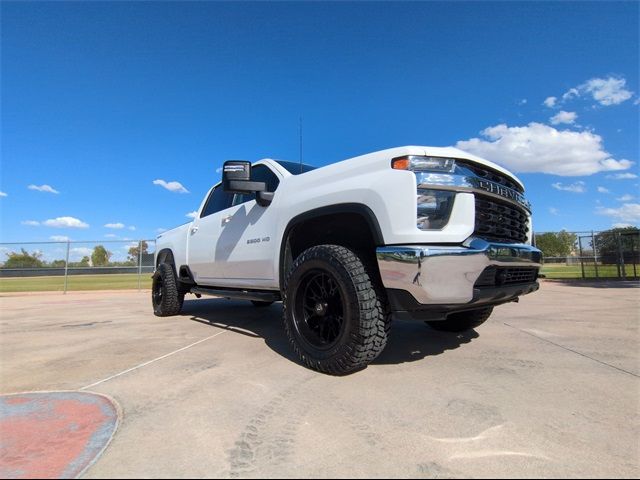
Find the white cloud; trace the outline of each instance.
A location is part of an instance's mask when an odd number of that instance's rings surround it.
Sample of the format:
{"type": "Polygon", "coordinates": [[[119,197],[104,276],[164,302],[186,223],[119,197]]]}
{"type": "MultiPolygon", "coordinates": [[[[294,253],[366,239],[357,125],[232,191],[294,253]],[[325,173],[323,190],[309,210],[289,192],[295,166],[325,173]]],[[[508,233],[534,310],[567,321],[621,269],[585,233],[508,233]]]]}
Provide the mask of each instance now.
{"type": "Polygon", "coordinates": [[[557,97],[551,96],[552,97],[548,97],[544,100],[543,104],[549,108],[553,108],[556,105],[557,97]]]}
{"type": "Polygon", "coordinates": [[[603,193],[607,194],[611,192],[606,188],[598,185],[597,190],[599,193],[603,193]]]}
{"type": "Polygon", "coordinates": [[[554,207],[549,207],[549,212],[553,215],[559,215],[559,209],[558,209],[554,207]]]}
{"type": "Polygon", "coordinates": [[[220,167],[216,169],[216,173],[222,173],[223,167],[220,167]]]}
{"type": "Polygon", "coordinates": [[[579,90],[575,88],[572,88],[566,92],[562,95],[562,100],[563,102],[571,99],[572,98],[581,96],[579,90]]]}
{"type": "Polygon", "coordinates": [[[153,181],[153,185],[159,185],[168,190],[173,192],[184,193],[190,193],[180,182],[174,181],[167,182],[161,179],[157,179],[153,181]]]}
{"type": "Polygon", "coordinates": [[[618,198],[615,199],[622,202],[627,202],[631,201],[635,199],[635,196],[628,194],[626,194],[618,198]]]}
{"type": "Polygon", "coordinates": [[[0,191],[0,197],[7,197],[8,195],[8,194],[2,191],[0,191]]]}
{"type": "Polygon", "coordinates": [[[103,235],[107,238],[117,238],[119,237],[115,234],[111,233],[103,235]]]}
{"type": "Polygon", "coordinates": [[[476,138],[457,142],[456,147],[503,165],[515,172],[528,173],[538,172],[563,176],[573,176],[590,175],[601,171],[622,170],[632,167],[633,162],[623,159],[619,160],[613,159],[609,153],[604,150],[600,136],[588,131],[579,132],[566,130],[559,130],[547,125],[533,122],[521,127],[511,127],[501,124],[487,128],[480,133],[486,139],[476,138]]]}
{"type": "Polygon", "coordinates": [[[40,224],[40,222],[32,220],[27,220],[21,222],[22,225],[31,226],[39,226],[40,224]]]}
{"type": "Polygon", "coordinates": [[[116,229],[121,229],[125,228],[125,225],[123,223],[117,222],[119,223],[108,223],[104,225],[105,228],[116,229]]]}
{"type": "Polygon", "coordinates": [[[591,94],[594,100],[604,106],[617,105],[631,98],[634,93],[626,89],[626,80],[623,78],[607,77],[609,78],[593,78],[578,87],[581,92],[585,92],[591,94]]]}
{"type": "Polygon", "coordinates": [[[71,240],[68,236],[54,235],[52,236],[50,236],[50,240],[58,242],[67,242],[71,240]]]}
{"type": "Polygon", "coordinates": [[[165,228],[157,228],[156,231],[158,233],[162,233],[167,231],[167,229],[165,228]]]}
{"type": "Polygon", "coordinates": [[[194,219],[197,217],[197,211],[193,211],[186,214],[186,217],[194,219]]]}
{"type": "Polygon", "coordinates": [[[50,185],[44,184],[40,186],[39,186],[32,184],[27,187],[27,188],[31,190],[35,190],[37,191],[51,193],[55,194],[59,194],[60,192],[56,190],[52,187],[50,185]]]}
{"type": "Polygon", "coordinates": [[[634,179],[638,177],[639,176],[633,173],[628,172],[626,173],[621,173],[609,175],[606,176],[606,178],[611,179],[617,180],[630,179],[634,179]]]}
{"type": "Polygon", "coordinates": [[[132,225],[131,225],[127,227],[129,231],[130,230],[131,231],[135,231],[136,229],[136,227],[132,225]]]}
{"type": "Polygon", "coordinates": [[[41,224],[49,227],[60,228],[87,228],[90,226],[88,224],[76,218],[72,217],[64,216],[66,217],[58,217],[54,219],[48,219],[41,224]]]}
{"type": "Polygon", "coordinates": [[[640,222],[640,203],[626,203],[618,208],[610,208],[598,207],[595,214],[608,216],[612,217],[623,222],[632,222],[636,223],[640,222]]]}
{"type": "Polygon", "coordinates": [[[550,118],[550,122],[554,125],[562,124],[573,124],[577,118],[577,114],[574,112],[561,111],[557,113],[557,114],[550,118]]]}
{"type": "Polygon", "coordinates": [[[522,99],[518,101],[519,106],[520,105],[523,105],[527,104],[528,100],[526,99],[522,99]]]}
{"type": "Polygon", "coordinates": [[[584,193],[586,190],[585,182],[579,181],[569,185],[564,185],[560,182],[552,184],[552,187],[558,190],[562,191],[566,191],[574,193],[584,193]]]}
{"type": "Polygon", "coordinates": [[[623,228],[634,227],[634,225],[629,223],[616,223],[611,226],[614,228],[623,228]]]}

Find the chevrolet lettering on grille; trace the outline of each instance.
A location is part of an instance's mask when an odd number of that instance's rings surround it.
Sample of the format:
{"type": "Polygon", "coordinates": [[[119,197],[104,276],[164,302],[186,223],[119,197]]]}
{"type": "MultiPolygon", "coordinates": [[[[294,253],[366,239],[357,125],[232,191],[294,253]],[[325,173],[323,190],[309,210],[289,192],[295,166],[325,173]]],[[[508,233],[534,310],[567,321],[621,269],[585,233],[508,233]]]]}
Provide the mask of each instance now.
{"type": "Polygon", "coordinates": [[[476,178],[467,178],[467,181],[475,188],[516,202],[530,211],[531,207],[530,203],[525,198],[522,194],[514,190],[499,184],[487,180],[476,178]]]}

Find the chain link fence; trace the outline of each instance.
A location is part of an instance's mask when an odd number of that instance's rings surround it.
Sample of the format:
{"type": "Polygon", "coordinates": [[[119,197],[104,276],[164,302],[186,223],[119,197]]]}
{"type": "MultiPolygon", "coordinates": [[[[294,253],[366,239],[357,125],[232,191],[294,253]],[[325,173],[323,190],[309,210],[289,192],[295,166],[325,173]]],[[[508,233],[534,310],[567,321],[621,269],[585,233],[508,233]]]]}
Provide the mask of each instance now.
{"type": "Polygon", "coordinates": [[[154,268],[155,240],[111,240],[107,241],[84,241],[32,242],[0,243],[0,292],[41,291],[56,291],[116,289],[137,289],[150,288],[151,282],[150,278],[154,268]]]}
{"type": "MultiPolygon", "coordinates": [[[[151,287],[151,275],[154,269],[155,240],[111,240],[107,241],[72,241],[0,243],[0,292],[43,291],[105,290],[120,289],[146,289],[151,287]]],[[[601,232],[539,232],[534,235],[535,243],[545,254],[544,264],[541,274],[552,279],[580,279],[599,278],[638,279],[640,275],[640,229],[632,228],[601,232]]]]}
{"type": "Polygon", "coordinates": [[[600,278],[605,279],[638,279],[640,274],[640,230],[632,228],[600,232],[591,231],[587,232],[540,232],[535,234],[535,245],[545,253],[544,266],[541,273],[548,278],[567,279],[575,278],[580,279],[600,278]]]}

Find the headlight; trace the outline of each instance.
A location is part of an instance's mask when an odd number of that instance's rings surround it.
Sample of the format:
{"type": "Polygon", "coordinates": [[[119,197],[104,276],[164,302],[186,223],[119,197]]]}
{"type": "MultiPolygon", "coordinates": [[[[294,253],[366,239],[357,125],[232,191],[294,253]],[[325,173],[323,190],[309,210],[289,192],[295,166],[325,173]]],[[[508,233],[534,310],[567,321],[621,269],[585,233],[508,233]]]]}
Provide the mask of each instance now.
{"type": "Polygon", "coordinates": [[[392,160],[392,168],[406,170],[421,172],[422,171],[452,173],[455,168],[455,160],[451,158],[424,156],[406,156],[398,158],[392,160]]]}
{"type": "Polygon", "coordinates": [[[455,197],[455,192],[441,190],[421,189],[417,189],[417,228],[424,230],[436,230],[444,228],[449,220],[455,197]]]}

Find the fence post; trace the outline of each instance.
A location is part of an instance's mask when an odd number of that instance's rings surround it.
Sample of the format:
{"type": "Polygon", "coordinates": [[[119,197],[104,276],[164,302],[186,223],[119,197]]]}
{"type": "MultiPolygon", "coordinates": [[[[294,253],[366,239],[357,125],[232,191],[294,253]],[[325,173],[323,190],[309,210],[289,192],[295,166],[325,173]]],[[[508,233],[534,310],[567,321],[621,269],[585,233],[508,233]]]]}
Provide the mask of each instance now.
{"type": "Polygon", "coordinates": [[[70,245],[70,240],[67,240],[67,244],[65,262],[64,284],[64,287],[63,294],[66,294],[68,285],[68,267],[69,263],[70,245]]]}
{"type": "Polygon", "coordinates": [[[618,261],[621,268],[622,278],[626,278],[626,273],[624,259],[624,255],[622,241],[622,237],[620,232],[617,232],[618,245],[619,255],[619,261],[618,261]]]}
{"type": "Polygon", "coordinates": [[[595,274],[596,278],[599,278],[598,265],[597,249],[596,244],[594,231],[592,230],[591,234],[592,240],[592,247],[593,251],[594,261],[595,274]]]}
{"type": "Polygon", "coordinates": [[[582,237],[578,236],[578,242],[580,259],[581,267],[582,278],[585,279],[584,259],[583,255],[582,242],[582,237]]]}
{"type": "Polygon", "coordinates": [[[139,249],[138,262],[138,291],[141,291],[141,284],[142,264],[142,241],[140,240],[138,245],[139,249]]]}
{"type": "Polygon", "coordinates": [[[637,272],[636,265],[637,260],[635,250],[635,238],[631,236],[631,257],[633,261],[633,265],[634,279],[638,278],[637,272]]]}

